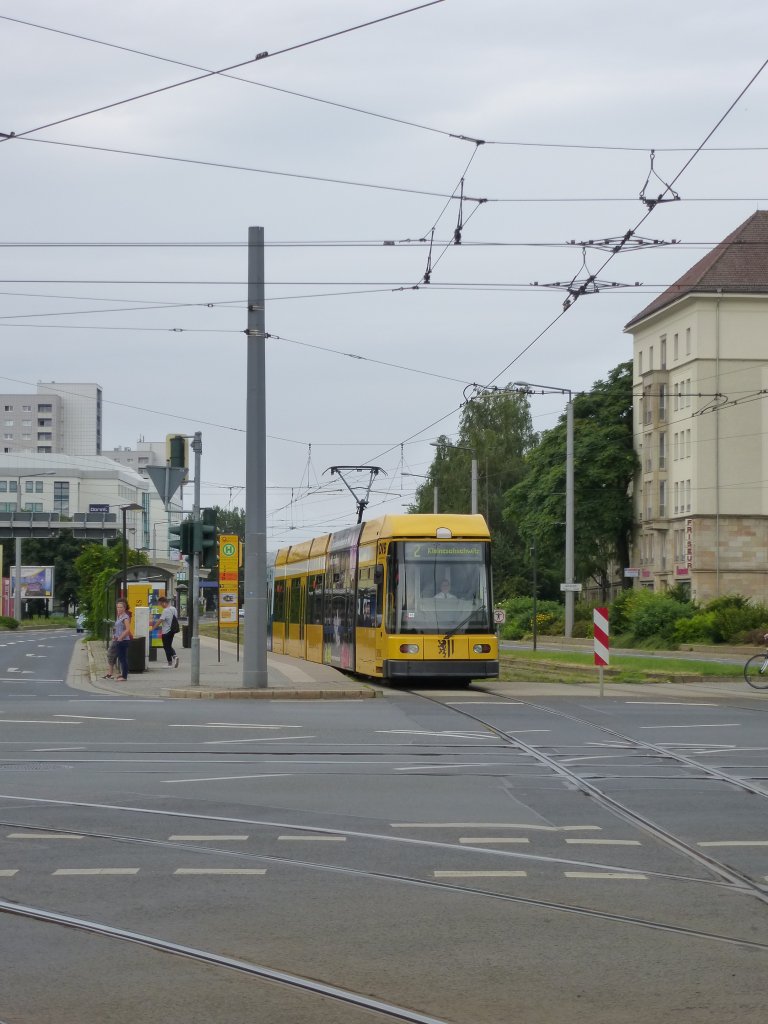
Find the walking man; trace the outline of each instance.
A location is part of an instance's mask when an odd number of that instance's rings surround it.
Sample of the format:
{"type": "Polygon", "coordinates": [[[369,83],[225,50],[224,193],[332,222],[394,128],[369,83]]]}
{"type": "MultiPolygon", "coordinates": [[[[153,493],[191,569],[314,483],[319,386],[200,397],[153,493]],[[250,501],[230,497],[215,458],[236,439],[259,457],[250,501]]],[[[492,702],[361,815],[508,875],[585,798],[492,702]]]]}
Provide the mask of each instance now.
{"type": "Polygon", "coordinates": [[[173,646],[174,635],[179,632],[178,616],[176,608],[164,595],[158,598],[161,609],[160,613],[155,619],[154,626],[161,628],[161,637],[165,654],[167,659],[167,668],[178,668],[179,659],[173,646]]]}

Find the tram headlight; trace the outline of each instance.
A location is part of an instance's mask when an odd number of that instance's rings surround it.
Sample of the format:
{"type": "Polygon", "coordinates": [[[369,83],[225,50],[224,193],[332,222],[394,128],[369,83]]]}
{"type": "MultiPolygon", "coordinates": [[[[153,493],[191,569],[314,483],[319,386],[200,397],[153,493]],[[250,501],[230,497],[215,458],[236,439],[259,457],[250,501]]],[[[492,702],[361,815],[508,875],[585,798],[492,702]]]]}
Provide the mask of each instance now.
{"type": "Polygon", "coordinates": [[[407,654],[419,654],[419,644],[401,644],[399,649],[400,653],[407,654]]]}
{"type": "Polygon", "coordinates": [[[478,643],[473,646],[473,653],[478,654],[485,654],[490,653],[492,647],[488,644],[478,643]]]}

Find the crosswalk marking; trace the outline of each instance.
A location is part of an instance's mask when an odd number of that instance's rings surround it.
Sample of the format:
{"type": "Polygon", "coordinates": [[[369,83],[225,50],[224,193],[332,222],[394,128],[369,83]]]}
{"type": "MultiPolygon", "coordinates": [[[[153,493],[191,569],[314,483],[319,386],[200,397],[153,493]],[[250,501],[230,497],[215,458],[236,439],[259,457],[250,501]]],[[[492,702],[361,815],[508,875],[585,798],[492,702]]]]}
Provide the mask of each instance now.
{"type": "Polygon", "coordinates": [[[135,875],[139,873],[139,868],[63,868],[54,870],[53,875],[68,876],[103,875],[135,875]]]}
{"type": "Polygon", "coordinates": [[[244,841],[250,837],[246,835],[170,835],[168,840],[173,841],[244,841]]]}
{"type": "Polygon", "coordinates": [[[606,839],[598,839],[566,838],[565,843],[570,844],[588,845],[641,846],[640,841],[636,840],[606,839]]]}
{"type": "Polygon", "coordinates": [[[647,876],[641,873],[619,872],[589,872],[565,871],[564,874],[566,878],[591,879],[608,879],[647,880],[647,876]]]}
{"type": "Polygon", "coordinates": [[[282,841],[297,841],[342,842],[346,842],[346,837],[342,836],[308,835],[279,835],[277,838],[282,841]]]}
{"type": "Polygon", "coordinates": [[[29,839],[60,840],[79,840],[84,837],[76,834],[56,833],[44,833],[25,832],[21,833],[11,833],[7,834],[6,838],[13,839],[20,839],[24,840],[29,839]]]}
{"type": "Polygon", "coordinates": [[[11,877],[18,873],[18,869],[0,869],[0,877],[11,877]]]}
{"type": "Polygon", "coordinates": [[[527,877],[527,871],[499,870],[434,870],[434,877],[453,877],[457,878],[466,877],[527,877]]]}
{"type": "Polygon", "coordinates": [[[460,844],[530,844],[530,839],[526,837],[501,838],[491,837],[462,837],[458,839],[460,844]]]}
{"type": "Polygon", "coordinates": [[[265,875],[267,869],[220,868],[178,868],[173,873],[177,875],[265,875]]]}

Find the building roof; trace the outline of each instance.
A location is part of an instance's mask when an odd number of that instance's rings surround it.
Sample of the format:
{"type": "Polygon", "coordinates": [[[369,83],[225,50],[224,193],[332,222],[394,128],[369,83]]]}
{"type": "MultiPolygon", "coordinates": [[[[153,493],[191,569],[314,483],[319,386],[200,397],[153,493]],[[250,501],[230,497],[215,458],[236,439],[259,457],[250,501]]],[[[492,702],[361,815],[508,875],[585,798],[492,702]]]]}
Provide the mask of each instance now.
{"type": "Polygon", "coordinates": [[[28,477],[43,475],[56,475],[61,477],[100,478],[113,478],[139,490],[148,490],[149,482],[132,469],[103,456],[77,456],[60,453],[37,453],[20,451],[12,453],[0,453],[0,476],[12,477],[22,475],[28,477]]]}
{"type": "Polygon", "coordinates": [[[626,324],[625,329],[630,329],[648,317],[683,297],[693,294],[716,294],[720,292],[731,294],[768,294],[768,211],[757,211],[626,324]]]}

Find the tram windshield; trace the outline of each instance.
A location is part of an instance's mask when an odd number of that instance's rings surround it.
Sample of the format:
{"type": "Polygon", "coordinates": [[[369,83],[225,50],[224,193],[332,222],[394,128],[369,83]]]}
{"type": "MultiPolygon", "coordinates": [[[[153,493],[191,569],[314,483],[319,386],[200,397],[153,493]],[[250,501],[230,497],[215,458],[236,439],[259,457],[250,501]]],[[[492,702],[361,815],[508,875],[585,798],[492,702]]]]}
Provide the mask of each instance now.
{"type": "Polygon", "coordinates": [[[398,542],[390,546],[390,560],[387,626],[389,633],[474,633],[491,631],[490,546],[487,541],[429,541],[398,542]]]}

